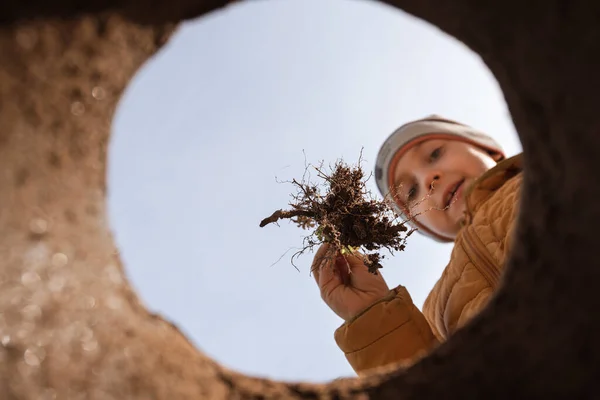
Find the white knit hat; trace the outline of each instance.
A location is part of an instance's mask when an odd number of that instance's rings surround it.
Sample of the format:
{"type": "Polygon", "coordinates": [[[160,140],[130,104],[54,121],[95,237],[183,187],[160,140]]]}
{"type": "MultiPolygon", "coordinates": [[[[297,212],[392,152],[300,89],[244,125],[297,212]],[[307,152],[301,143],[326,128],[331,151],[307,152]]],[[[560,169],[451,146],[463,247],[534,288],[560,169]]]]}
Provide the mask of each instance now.
{"type": "MultiPolygon", "coordinates": [[[[437,138],[444,139],[453,139],[467,142],[480,147],[487,151],[499,161],[505,158],[504,150],[495,140],[482,132],[461,123],[446,119],[438,115],[432,115],[425,118],[409,122],[400,127],[388,137],[379,150],[375,168],[375,177],[378,188],[384,198],[390,194],[390,188],[393,184],[393,173],[398,161],[406,152],[410,148],[423,141],[437,138]]],[[[411,226],[418,228],[419,232],[441,242],[450,242],[454,240],[436,234],[420,224],[413,218],[409,218],[408,211],[403,204],[399,204],[397,198],[393,197],[393,203],[395,208],[402,216],[406,218],[411,226]]]]}

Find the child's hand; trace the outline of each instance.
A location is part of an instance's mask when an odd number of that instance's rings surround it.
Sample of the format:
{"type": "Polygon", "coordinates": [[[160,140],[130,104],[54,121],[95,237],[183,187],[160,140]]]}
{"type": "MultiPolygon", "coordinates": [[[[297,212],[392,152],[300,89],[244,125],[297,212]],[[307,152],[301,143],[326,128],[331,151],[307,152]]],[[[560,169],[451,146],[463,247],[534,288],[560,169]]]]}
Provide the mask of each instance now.
{"type": "Polygon", "coordinates": [[[329,307],[339,316],[346,321],[351,319],[377,301],[389,294],[389,289],[380,272],[376,275],[369,273],[360,253],[348,254],[344,256],[332,253],[330,245],[324,244],[318,250],[313,261],[312,270],[316,281],[319,286],[322,298],[329,307]]]}

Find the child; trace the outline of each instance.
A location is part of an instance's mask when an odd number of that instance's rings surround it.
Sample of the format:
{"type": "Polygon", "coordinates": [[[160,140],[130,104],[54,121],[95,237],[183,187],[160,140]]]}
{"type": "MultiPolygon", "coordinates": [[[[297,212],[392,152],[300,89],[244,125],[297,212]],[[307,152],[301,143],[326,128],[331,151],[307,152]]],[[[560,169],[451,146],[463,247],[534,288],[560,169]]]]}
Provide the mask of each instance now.
{"type": "Polygon", "coordinates": [[[504,263],[509,252],[511,234],[515,224],[522,176],[521,155],[506,160],[502,149],[492,138],[468,126],[436,116],[432,116],[405,124],[393,133],[381,147],[377,159],[375,175],[378,187],[384,196],[392,196],[398,211],[421,233],[441,242],[455,242],[450,261],[424,303],[422,312],[414,305],[405,287],[399,286],[390,291],[382,276],[368,273],[360,254],[335,258],[336,268],[331,268],[331,258],[324,258],[329,245],[323,245],[316,254],[314,263],[321,262],[314,275],[320,288],[322,298],[345,322],[335,333],[335,340],[356,372],[360,374],[369,369],[398,362],[412,363],[465,324],[484,308],[499,283],[504,263]],[[338,271],[342,268],[351,268],[350,284],[343,285],[338,271]]]}

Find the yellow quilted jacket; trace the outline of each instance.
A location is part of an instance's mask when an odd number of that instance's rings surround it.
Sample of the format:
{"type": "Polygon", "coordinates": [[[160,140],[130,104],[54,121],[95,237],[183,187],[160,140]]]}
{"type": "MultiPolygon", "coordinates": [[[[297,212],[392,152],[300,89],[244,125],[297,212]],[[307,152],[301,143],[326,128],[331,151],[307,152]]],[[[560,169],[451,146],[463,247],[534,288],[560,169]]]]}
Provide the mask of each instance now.
{"type": "Polygon", "coordinates": [[[458,233],[449,263],[424,303],[422,313],[414,304],[405,287],[399,286],[391,291],[387,297],[372,305],[352,320],[345,323],[335,331],[335,340],[356,372],[360,374],[370,369],[394,363],[412,363],[465,324],[483,308],[498,285],[501,277],[501,272],[510,249],[510,240],[518,211],[519,196],[522,179],[522,154],[499,163],[479,178],[466,192],[467,213],[464,226],[458,233]]]}

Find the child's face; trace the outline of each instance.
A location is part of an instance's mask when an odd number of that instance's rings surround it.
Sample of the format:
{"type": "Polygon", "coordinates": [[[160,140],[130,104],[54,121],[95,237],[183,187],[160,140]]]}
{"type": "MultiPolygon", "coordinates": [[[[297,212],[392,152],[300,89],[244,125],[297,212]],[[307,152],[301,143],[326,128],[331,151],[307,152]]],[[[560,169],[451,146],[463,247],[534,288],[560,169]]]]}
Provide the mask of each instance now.
{"type": "Polygon", "coordinates": [[[417,221],[435,233],[450,238],[455,238],[461,226],[461,222],[464,217],[465,206],[464,190],[473,181],[496,164],[494,158],[485,151],[476,146],[459,140],[445,139],[432,139],[420,143],[409,149],[398,162],[395,172],[395,188],[399,199],[404,202],[417,221]]]}

